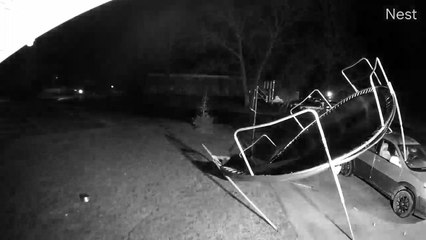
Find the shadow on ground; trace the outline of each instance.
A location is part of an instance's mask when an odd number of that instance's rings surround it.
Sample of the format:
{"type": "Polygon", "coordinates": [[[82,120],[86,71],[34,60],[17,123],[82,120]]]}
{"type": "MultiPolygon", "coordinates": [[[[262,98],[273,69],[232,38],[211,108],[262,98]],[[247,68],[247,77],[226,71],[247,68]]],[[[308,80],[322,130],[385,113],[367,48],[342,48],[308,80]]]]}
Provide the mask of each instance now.
{"type": "Polygon", "coordinates": [[[179,139],[172,133],[169,132],[165,135],[166,139],[182,153],[188,161],[189,161],[207,177],[226,193],[242,205],[267,223],[258,213],[245,203],[241,200],[233,193],[227,189],[218,181],[214,177],[221,178],[219,179],[226,180],[226,179],[221,172],[216,166],[211,160],[210,162],[206,156],[192,148],[179,139]],[[204,161],[207,160],[208,162],[204,161]]]}

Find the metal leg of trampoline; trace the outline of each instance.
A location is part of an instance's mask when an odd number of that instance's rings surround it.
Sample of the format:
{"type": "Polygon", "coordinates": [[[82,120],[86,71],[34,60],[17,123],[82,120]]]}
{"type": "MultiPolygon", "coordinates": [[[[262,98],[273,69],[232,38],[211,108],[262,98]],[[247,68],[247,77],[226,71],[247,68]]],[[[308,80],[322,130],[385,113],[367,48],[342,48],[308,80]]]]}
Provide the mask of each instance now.
{"type": "Polygon", "coordinates": [[[262,218],[270,225],[274,228],[274,230],[278,231],[278,229],[276,225],[268,218],[266,216],[254,203],[250,200],[236,184],[230,177],[225,175],[225,176],[230,183],[231,181],[231,183],[239,192],[251,205],[251,206],[255,208],[255,209],[262,218]]]}
{"type": "Polygon", "coordinates": [[[352,228],[348,212],[346,206],[342,190],[339,179],[338,178],[338,172],[336,168],[337,167],[330,164],[331,170],[332,170],[332,174],[336,184],[341,202],[345,212],[347,221],[348,223],[352,239],[353,240],[355,240],[354,234],[352,228]]]}
{"type": "MultiPolygon", "coordinates": [[[[276,225],[272,223],[272,221],[268,218],[266,216],[244,193],[237,185],[229,176],[224,175],[225,177],[238,191],[251,205],[257,212],[268,224],[274,228],[274,230],[278,231],[278,229],[276,225]]],[[[217,156],[213,155],[207,147],[203,144],[202,145],[207,152],[210,156],[212,160],[216,165],[220,170],[221,163],[218,161],[217,156]]]]}

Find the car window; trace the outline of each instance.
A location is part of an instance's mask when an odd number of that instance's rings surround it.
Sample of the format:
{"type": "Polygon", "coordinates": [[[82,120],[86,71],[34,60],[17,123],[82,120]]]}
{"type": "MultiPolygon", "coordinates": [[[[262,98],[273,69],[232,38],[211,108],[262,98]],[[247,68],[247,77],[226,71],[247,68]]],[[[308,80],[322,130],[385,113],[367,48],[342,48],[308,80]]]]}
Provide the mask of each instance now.
{"type": "MultiPolygon", "coordinates": [[[[415,170],[426,170],[426,155],[425,151],[420,144],[409,144],[405,146],[407,147],[407,158],[406,162],[408,167],[415,170]]],[[[403,153],[403,146],[399,144],[400,151],[403,153]]]]}
{"type": "Polygon", "coordinates": [[[382,147],[384,140],[381,140],[380,142],[372,147],[371,148],[372,151],[377,154],[380,155],[380,150],[382,147]]]}
{"type": "Polygon", "coordinates": [[[376,154],[378,154],[380,147],[381,146],[383,141],[380,141],[378,144],[374,145],[373,146],[369,148],[369,150],[376,154]]]}
{"type": "Polygon", "coordinates": [[[396,148],[394,144],[386,140],[383,140],[381,145],[379,149],[379,153],[378,154],[382,157],[389,161],[390,160],[391,156],[397,156],[397,153],[396,148]]]}
{"type": "Polygon", "coordinates": [[[393,143],[390,142],[385,140],[387,142],[388,142],[389,147],[389,151],[392,157],[393,156],[398,156],[398,153],[396,147],[393,143]]]}

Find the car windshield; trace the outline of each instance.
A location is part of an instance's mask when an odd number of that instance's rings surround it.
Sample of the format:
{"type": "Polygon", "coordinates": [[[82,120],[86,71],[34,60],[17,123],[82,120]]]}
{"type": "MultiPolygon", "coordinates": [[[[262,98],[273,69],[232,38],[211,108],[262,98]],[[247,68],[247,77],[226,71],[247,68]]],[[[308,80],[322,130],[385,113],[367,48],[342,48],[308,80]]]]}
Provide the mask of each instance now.
{"type": "MultiPolygon", "coordinates": [[[[426,170],[426,155],[424,150],[421,145],[417,144],[409,144],[411,145],[406,145],[407,149],[407,160],[406,162],[408,167],[412,169],[421,170],[426,170]]],[[[403,147],[402,145],[399,145],[400,150],[402,154],[404,154],[403,147]]]]}
{"type": "Polygon", "coordinates": [[[313,98],[309,99],[305,102],[312,104],[321,105],[322,103],[323,102],[319,99],[313,98]]]}
{"type": "Polygon", "coordinates": [[[301,102],[301,106],[305,106],[320,107],[322,106],[322,102],[321,101],[316,99],[309,98],[307,99],[302,103],[301,102]]]}

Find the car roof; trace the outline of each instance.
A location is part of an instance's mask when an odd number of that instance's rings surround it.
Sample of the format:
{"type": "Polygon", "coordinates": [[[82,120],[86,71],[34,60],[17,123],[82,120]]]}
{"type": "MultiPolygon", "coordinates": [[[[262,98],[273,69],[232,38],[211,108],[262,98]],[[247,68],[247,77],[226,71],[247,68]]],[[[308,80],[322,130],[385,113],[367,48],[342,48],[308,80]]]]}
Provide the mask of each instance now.
{"type": "MultiPolygon", "coordinates": [[[[384,136],[384,139],[386,139],[395,143],[398,145],[402,145],[403,144],[401,136],[401,134],[397,132],[391,132],[393,133],[389,133],[384,136]]],[[[406,144],[420,144],[416,140],[409,136],[405,135],[405,140],[406,144]]]]}

